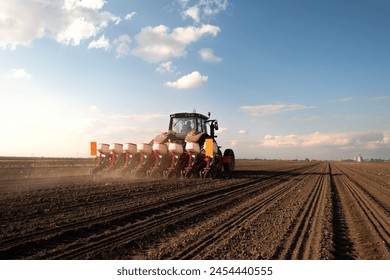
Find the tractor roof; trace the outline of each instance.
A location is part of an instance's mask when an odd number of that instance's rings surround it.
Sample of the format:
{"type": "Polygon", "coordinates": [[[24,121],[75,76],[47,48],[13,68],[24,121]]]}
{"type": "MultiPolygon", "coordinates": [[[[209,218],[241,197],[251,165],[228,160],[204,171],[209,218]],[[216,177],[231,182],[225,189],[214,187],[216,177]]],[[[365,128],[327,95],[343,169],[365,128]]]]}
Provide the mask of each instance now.
{"type": "Polygon", "coordinates": [[[170,115],[171,118],[184,118],[199,117],[206,120],[210,118],[206,116],[198,113],[175,113],[170,115]]]}

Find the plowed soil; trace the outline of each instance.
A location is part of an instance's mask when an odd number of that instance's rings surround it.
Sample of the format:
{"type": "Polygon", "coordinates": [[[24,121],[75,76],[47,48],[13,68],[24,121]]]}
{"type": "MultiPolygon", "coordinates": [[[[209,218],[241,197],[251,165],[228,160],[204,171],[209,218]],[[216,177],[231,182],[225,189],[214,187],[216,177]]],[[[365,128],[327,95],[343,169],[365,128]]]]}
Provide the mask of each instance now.
{"type": "Polygon", "coordinates": [[[93,178],[87,175],[92,162],[88,160],[52,160],[2,159],[0,163],[0,259],[366,259],[390,259],[390,163],[370,163],[255,161],[237,161],[234,175],[217,179],[205,179],[93,178]]]}

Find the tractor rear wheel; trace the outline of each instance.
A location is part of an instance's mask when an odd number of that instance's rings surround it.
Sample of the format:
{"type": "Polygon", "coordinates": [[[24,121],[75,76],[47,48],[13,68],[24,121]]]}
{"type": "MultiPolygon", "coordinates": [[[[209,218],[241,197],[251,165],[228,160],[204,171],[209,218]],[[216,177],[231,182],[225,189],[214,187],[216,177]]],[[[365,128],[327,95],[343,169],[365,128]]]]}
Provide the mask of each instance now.
{"type": "Polygon", "coordinates": [[[224,157],[229,157],[230,159],[230,161],[225,163],[223,163],[223,167],[225,172],[231,174],[229,173],[233,173],[235,168],[235,158],[234,153],[232,149],[226,149],[224,152],[224,157]]]}

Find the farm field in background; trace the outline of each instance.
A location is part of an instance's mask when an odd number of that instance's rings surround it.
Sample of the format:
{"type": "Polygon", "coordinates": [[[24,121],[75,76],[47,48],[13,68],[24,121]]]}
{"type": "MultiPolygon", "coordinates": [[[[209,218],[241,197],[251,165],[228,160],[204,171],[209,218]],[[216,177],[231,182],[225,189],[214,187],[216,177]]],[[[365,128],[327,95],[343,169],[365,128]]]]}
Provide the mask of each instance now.
{"type": "Polygon", "coordinates": [[[0,158],[0,259],[336,259],[390,259],[390,163],[367,163],[307,161],[263,161],[237,160],[235,174],[215,179],[186,179],[91,177],[88,170],[96,163],[90,159],[0,158]]]}

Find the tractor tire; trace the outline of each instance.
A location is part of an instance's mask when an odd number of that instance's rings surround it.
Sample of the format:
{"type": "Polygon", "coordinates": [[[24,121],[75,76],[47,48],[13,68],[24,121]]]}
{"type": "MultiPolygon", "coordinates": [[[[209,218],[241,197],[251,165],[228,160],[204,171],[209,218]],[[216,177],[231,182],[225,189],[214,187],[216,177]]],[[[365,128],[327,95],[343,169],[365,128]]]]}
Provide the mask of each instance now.
{"type": "Polygon", "coordinates": [[[227,156],[231,157],[231,162],[227,163],[223,163],[223,168],[226,173],[230,174],[234,172],[235,166],[235,158],[234,153],[232,149],[226,149],[224,152],[224,157],[228,157],[227,156]]]}

